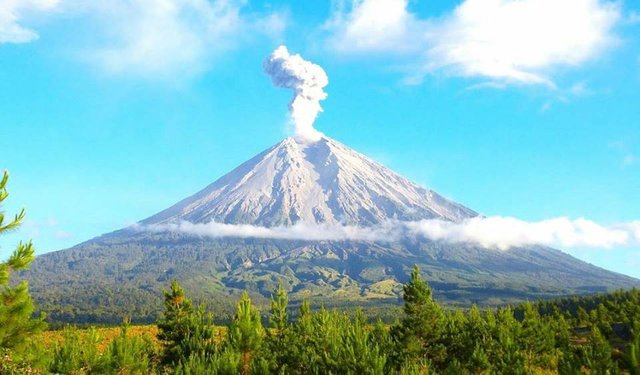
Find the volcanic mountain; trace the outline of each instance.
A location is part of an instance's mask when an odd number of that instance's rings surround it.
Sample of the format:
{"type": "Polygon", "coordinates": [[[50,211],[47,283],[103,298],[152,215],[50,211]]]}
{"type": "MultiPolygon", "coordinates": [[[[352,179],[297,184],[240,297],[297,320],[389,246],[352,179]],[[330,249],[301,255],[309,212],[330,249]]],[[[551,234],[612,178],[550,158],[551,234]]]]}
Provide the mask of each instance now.
{"type": "Polygon", "coordinates": [[[288,138],[258,155],[196,194],[161,212],[141,222],[143,224],[157,224],[182,220],[197,223],[216,222],[267,226],[290,225],[297,223],[371,225],[394,219],[405,221],[436,218],[453,221],[457,221],[478,215],[473,211],[446,199],[434,192],[423,188],[362,155],[331,139],[325,138],[313,143],[298,143],[292,138],[288,138]]]}
{"type": "Polygon", "coordinates": [[[259,298],[268,296],[278,283],[286,285],[294,302],[309,295],[327,305],[377,306],[396,303],[411,266],[418,264],[442,301],[463,305],[474,303],[493,305],[525,299],[594,292],[640,285],[639,280],[605,270],[576,259],[558,250],[540,246],[512,248],[508,250],[488,249],[471,243],[451,244],[414,236],[391,241],[279,239],[240,235],[212,235],[196,236],[176,229],[179,223],[201,224],[214,223],[265,228],[286,227],[302,223],[306,225],[340,225],[373,228],[387,223],[434,219],[457,222],[477,216],[476,212],[420,186],[334,140],[325,137],[315,142],[301,142],[288,138],[251,159],[197,193],[129,228],[103,235],[66,250],[40,255],[26,276],[31,282],[31,290],[38,303],[56,321],[114,321],[125,315],[141,320],[152,320],[160,308],[160,292],[172,278],[178,279],[192,295],[222,310],[230,306],[239,290],[249,290],[259,298]]]}

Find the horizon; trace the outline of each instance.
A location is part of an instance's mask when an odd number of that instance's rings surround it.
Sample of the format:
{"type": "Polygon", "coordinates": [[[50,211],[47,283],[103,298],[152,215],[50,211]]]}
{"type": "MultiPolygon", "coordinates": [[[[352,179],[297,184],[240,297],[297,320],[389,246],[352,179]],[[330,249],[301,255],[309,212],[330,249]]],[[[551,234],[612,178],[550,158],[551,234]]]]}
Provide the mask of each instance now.
{"type": "MultiPolygon", "coordinates": [[[[280,140],[296,134],[286,111],[292,92],[273,86],[263,68],[263,61],[280,45],[322,67],[328,76],[327,97],[314,124],[316,129],[410,180],[489,217],[515,218],[527,226],[566,217],[570,225],[583,218],[599,226],[571,246],[557,246],[564,252],[605,269],[640,279],[640,114],[633,103],[640,102],[640,39],[640,5],[631,2],[581,1],[555,8],[548,2],[540,3],[541,10],[555,9],[551,30],[559,35],[548,35],[534,28],[545,19],[536,14],[514,34],[533,51],[512,50],[514,40],[490,40],[496,36],[487,30],[487,50],[475,49],[446,32],[478,18],[473,0],[426,5],[398,0],[380,1],[390,8],[367,8],[371,0],[362,1],[360,8],[333,8],[329,4],[231,3],[232,9],[201,18],[185,4],[155,12],[144,6],[78,7],[71,1],[7,8],[14,20],[0,20],[0,77],[5,84],[0,92],[0,124],[2,128],[0,170],[10,170],[9,203],[3,210],[10,215],[24,207],[28,214],[22,229],[0,240],[0,259],[6,259],[17,241],[32,239],[39,254],[64,249],[147,218],[200,190],[280,140]],[[386,30],[369,29],[361,18],[369,12],[380,18],[390,9],[386,30]],[[451,44],[471,53],[470,57],[442,56],[437,48],[451,44]],[[137,28],[122,22],[107,26],[119,14],[147,22],[137,28]],[[563,35],[556,21],[568,28],[591,33],[563,35]],[[623,226],[627,240],[611,239],[611,232],[623,226]],[[416,30],[435,34],[415,42],[416,30]],[[222,28],[209,34],[203,30],[211,23],[222,28]],[[501,57],[494,67],[486,54],[501,57]],[[168,29],[179,39],[164,40],[168,29]]],[[[518,17],[518,11],[496,3],[506,17],[518,17]]]]}

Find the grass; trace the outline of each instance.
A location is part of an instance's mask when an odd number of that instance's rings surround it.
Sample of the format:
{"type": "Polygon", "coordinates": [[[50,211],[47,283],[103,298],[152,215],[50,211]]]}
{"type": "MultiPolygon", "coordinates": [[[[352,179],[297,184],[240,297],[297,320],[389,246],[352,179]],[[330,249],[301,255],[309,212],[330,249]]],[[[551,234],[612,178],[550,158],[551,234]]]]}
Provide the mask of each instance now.
{"type": "MultiPolygon", "coordinates": [[[[157,350],[161,347],[161,342],[157,339],[158,329],[157,325],[130,325],[126,334],[130,337],[136,336],[149,338],[157,350]]],[[[121,333],[121,327],[117,326],[111,327],[95,327],[99,340],[97,346],[99,353],[103,353],[114,339],[121,333]]],[[[47,330],[38,334],[37,340],[43,344],[45,348],[51,349],[61,344],[64,339],[64,330],[47,330]]],[[[221,339],[226,333],[227,328],[223,326],[215,326],[217,340],[221,339]]],[[[78,328],[78,334],[84,338],[88,333],[90,328],[78,328]]]]}
{"type": "MultiPolygon", "coordinates": [[[[135,336],[148,337],[154,344],[156,348],[160,348],[160,343],[157,338],[158,328],[154,325],[130,325],[127,334],[131,337],[135,336]]],[[[100,327],[94,329],[97,331],[99,339],[98,346],[98,350],[101,354],[107,349],[109,345],[121,332],[121,327],[100,327]]],[[[46,348],[52,348],[57,346],[63,342],[64,336],[64,330],[48,330],[40,333],[39,338],[46,348]]],[[[78,334],[82,336],[88,334],[88,329],[79,329],[78,334]]]]}

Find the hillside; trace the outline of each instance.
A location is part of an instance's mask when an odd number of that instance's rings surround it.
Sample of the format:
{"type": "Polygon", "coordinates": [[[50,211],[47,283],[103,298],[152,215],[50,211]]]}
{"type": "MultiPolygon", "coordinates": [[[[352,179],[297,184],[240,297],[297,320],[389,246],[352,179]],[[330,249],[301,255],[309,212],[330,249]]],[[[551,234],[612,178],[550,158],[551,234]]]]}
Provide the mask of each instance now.
{"type": "Polygon", "coordinates": [[[37,304],[56,321],[118,321],[125,314],[139,321],[152,321],[159,311],[160,291],[175,277],[199,299],[214,301],[212,308],[223,314],[232,310],[232,301],[241,290],[249,290],[261,304],[279,282],[287,288],[294,302],[309,297],[327,306],[362,306],[375,308],[399,302],[401,286],[413,265],[418,263],[440,302],[457,305],[497,305],[524,300],[604,291],[640,285],[640,281],[587,264],[558,250],[540,246],[527,246],[501,250],[481,247],[472,243],[451,243],[434,241],[422,236],[365,239],[346,237],[335,240],[319,238],[308,239],[304,230],[297,230],[294,237],[269,238],[260,234],[275,228],[283,230],[301,224],[327,228],[364,228],[375,234],[384,225],[434,219],[458,223],[477,216],[476,212],[414,183],[328,137],[312,143],[300,143],[290,137],[253,158],[197,193],[131,227],[98,237],[68,249],[40,256],[27,274],[37,304]],[[235,232],[222,233],[208,227],[212,223],[218,223],[235,232]],[[203,229],[193,234],[180,229],[185,223],[203,229]]]}
{"type": "Polygon", "coordinates": [[[196,300],[216,301],[212,308],[223,315],[233,309],[232,301],[242,289],[251,291],[262,304],[280,281],[290,290],[293,302],[308,296],[327,306],[366,305],[397,304],[408,270],[418,263],[435,291],[436,299],[444,303],[467,306],[474,302],[483,305],[496,305],[523,300],[604,291],[640,285],[637,280],[607,271],[580,261],[560,251],[542,247],[512,249],[508,251],[489,250],[469,245],[454,245],[423,241],[392,244],[359,242],[316,242],[248,239],[220,239],[194,238],[186,235],[121,231],[100,237],[67,250],[39,256],[27,276],[38,305],[54,320],[69,321],[119,321],[121,316],[128,315],[140,321],[151,321],[160,309],[160,292],[174,277],[192,291],[196,300]]]}

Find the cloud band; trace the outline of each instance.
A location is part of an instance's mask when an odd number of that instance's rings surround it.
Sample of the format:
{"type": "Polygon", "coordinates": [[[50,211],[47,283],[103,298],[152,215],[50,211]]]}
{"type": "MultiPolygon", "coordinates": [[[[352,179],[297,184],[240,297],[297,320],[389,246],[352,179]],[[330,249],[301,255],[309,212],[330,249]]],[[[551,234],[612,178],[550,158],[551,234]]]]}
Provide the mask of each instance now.
{"type": "Polygon", "coordinates": [[[493,216],[473,218],[457,223],[437,219],[416,221],[388,221],[377,226],[367,227],[335,224],[314,225],[301,223],[290,226],[265,227],[246,224],[227,224],[215,222],[194,224],[186,221],[142,226],[138,224],[131,228],[139,231],[183,233],[183,234],[217,238],[228,237],[321,241],[334,241],[349,240],[360,241],[393,242],[405,238],[422,238],[450,243],[474,243],[486,248],[505,250],[515,247],[535,244],[565,248],[602,248],[607,249],[618,246],[640,245],[640,221],[636,221],[609,226],[605,226],[583,218],[573,220],[562,217],[533,222],[528,222],[510,217],[493,216]]]}

